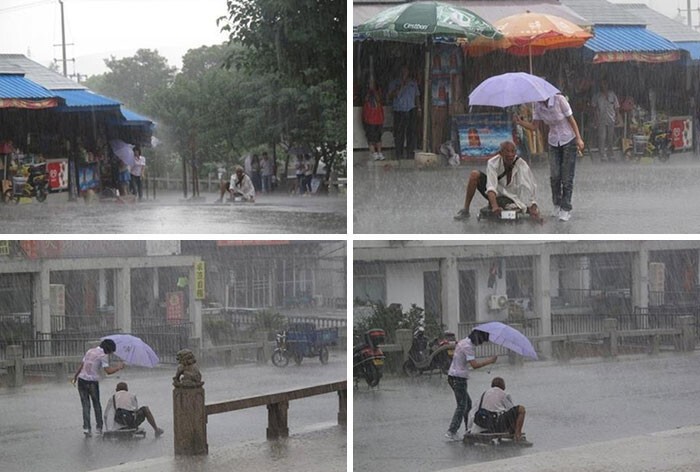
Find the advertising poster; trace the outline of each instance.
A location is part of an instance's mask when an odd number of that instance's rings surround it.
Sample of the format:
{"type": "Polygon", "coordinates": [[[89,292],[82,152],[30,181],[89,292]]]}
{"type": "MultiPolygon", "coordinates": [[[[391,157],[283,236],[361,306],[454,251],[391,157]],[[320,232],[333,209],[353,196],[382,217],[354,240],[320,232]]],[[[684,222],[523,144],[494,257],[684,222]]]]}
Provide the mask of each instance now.
{"type": "Polygon", "coordinates": [[[48,184],[51,191],[67,190],[68,186],[68,159],[51,159],[47,161],[48,184]]]}
{"type": "Polygon", "coordinates": [[[79,189],[81,193],[89,189],[94,189],[99,188],[100,181],[99,180],[99,173],[97,163],[93,163],[85,165],[79,167],[79,177],[78,175],[79,183],[79,189]]]}
{"type": "Polygon", "coordinates": [[[682,117],[673,117],[669,118],[669,128],[671,129],[672,135],[673,149],[677,151],[692,149],[693,144],[692,127],[692,118],[689,116],[684,116],[682,117]]]}
{"type": "Polygon", "coordinates": [[[512,132],[512,124],[505,112],[503,113],[476,113],[454,116],[453,119],[459,139],[459,152],[461,160],[486,160],[498,152],[501,142],[513,139],[512,132]]]}

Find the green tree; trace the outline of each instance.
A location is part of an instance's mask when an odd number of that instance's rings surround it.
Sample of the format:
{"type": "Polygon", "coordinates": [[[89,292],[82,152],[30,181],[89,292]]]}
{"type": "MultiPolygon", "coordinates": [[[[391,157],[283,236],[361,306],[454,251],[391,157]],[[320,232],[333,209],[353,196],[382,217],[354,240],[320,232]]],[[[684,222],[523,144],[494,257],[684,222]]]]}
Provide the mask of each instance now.
{"type": "Polygon", "coordinates": [[[104,61],[110,71],[102,75],[89,78],[85,83],[87,87],[97,92],[121,101],[127,106],[143,113],[149,113],[151,100],[157,92],[168,87],[172,83],[177,69],[169,66],[166,58],[159,55],[157,50],[139,49],[134,56],[117,59],[113,56],[104,61]]]}
{"type": "Polygon", "coordinates": [[[367,330],[375,328],[382,329],[386,332],[388,342],[395,342],[395,333],[397,329],[408,329],[412,331],[422,325],[425,329],[425,335],[430,339],[439,336],[443,331],[443,325],[432,315],[424,312],[424,310],[413,303],[408,311],[402,312],[400,306],[393,304],[387,307],[381,303],[378,303],[373,306],[373,312],[367,317],[355,321],[354,330],[356,336],[362,336],[367,330]]]}
{"type": "Polygon", "coordinates": [[[225,65],[230,68],[241,68],[268,78],[274,85],[259,112],[265,118],[263,134],[285,147],[302,146],[310,149],[317,161],[322,158],[329,172],[333,169],[344,172],[345,164],[343,157],[346,146],[346,101],[345,92],[346,70],[346,2],[338,0],[228,0],[229,15],[219,19],[229,33],[231,43],[239,42],[247,48],[244,54],[228,55],[225,65]]]}

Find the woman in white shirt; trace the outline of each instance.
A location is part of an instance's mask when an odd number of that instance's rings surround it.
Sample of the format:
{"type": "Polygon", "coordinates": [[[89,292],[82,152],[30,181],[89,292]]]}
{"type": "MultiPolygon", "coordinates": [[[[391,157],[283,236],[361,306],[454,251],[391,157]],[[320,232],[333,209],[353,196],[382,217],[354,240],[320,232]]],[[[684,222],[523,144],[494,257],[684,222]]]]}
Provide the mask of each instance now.
{"type": "Polygon", "coordinates": [[[550,168],[550,179],[554,208],[553,215],[561,221],[570,221],[572,207],[571,203],[577,153],[583,151],[584,143],[572,111],[567,99],[562,94],[557,94],[546,100],[535,104],[533,114],[533,122],[526,122],[516,115],[514,119],[515,123],[533,131],[541,130],[543,122],[549,127],[548,137],[550,168]]]}

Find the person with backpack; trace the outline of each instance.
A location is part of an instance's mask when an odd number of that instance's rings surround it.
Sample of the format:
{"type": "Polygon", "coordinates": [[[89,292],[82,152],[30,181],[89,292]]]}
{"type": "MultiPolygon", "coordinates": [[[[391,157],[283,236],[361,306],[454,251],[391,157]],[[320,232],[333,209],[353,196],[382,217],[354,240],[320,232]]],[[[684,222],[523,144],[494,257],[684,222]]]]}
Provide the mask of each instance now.
{"type": "Polygon", "coordinates": [[[164,433],[163,429],[157,426],[154,416],[148,406],[138,406],[138,401],[135,395],[128,391],[128,386],[126,382],[119,382],[116,387],[116,393],[112,395],[106,406],[104,416],[104,424],[110,425],[110,415],[113,410],[114,429],[137,429],[142,423],[146,419],[153,429],[156,437],[160,436],[164,433]]]}

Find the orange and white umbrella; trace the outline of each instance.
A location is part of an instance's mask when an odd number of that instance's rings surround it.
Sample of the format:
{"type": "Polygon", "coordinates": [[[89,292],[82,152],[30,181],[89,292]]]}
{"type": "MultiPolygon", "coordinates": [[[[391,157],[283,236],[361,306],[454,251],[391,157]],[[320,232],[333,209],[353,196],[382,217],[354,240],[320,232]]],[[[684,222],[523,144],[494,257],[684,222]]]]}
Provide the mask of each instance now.
{"type": "Polygon", "coordinates": [[[582,46],[587,40],[592,38],[593,34],[568,20],[554,15],[529,12],[513,15],[497,20],[493,24],[511,44],[506,50],[509,54],[520,55],[527,55],[530,59],[530,73],[532,73],[532,55],[540,55],[549,50],[565,48],[577,48],[582,46]]]}

